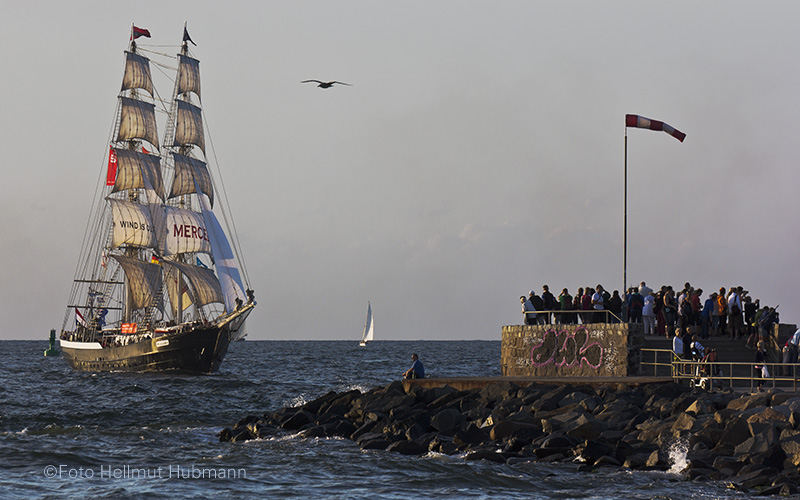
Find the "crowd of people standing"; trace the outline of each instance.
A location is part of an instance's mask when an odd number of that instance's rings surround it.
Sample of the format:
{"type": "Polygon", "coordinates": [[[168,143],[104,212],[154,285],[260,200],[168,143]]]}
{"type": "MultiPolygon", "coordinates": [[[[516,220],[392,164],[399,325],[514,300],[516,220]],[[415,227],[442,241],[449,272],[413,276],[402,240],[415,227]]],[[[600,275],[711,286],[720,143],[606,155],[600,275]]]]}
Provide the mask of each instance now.
{"type": "Polygon", "coordinates": [[[616,289],[611,294],[599,284],[595,287],[579,288],[573,297],[565,287],[556,298],[549,290],[548,285],[543,285],[541,296],[532,289],[528,296],[520,296],[525,324],[565,324],[627,321],[631,323],[643,323],[645,335],[658,335],[667,336],[692,334],[704,339],[714,336],[726,336],[745,339],[748,347],[755,351],[760,331],[771,331],[773,325],[780,321],[775,307],[761,307],[759,299],[753,300],[747,291],[740,286],[720,289],[709,294],[703,300],[703,289],[694,288],[687,282],[678,294],[671,285],[664,285],[656,292],[642,281],[638,287],[630,287],[622,297],[616,289]]]}

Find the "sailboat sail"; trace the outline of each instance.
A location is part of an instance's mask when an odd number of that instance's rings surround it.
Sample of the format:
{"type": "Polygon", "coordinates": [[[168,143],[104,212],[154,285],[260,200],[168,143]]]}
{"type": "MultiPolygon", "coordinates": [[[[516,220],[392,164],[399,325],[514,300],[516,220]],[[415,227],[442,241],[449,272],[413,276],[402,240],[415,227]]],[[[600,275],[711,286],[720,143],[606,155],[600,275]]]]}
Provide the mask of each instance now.
{"type": "Polygon", "coordinates": [[[373,341],[374,329],[374,324],[371,307],[371,303],[368,303],[368,308],[365,323],[364,329],[361,340],[360,345],[365,346],[367,342],[373,341]]]}
{"type": "MultiPolygon", "coordinates": [[[[254,295],[246,279],[239,249],[230,246],[232,226],[223,227],[215,213],[229,206],[225,200],[215,208],[216,190],[206,154],[206,136],[200,99],[200,67],[184,39],[177,57],[178,67],[170,106],[165,106],[157,93],[145,50],[132,38],[125,56],[124,71],[109,151],[108,172],[101,180],[100,196],[94,205],[81,252],[83,261],[77,267],[62,330],[65,358],[77,369],[134,369],[138,364],[155,369],[181,368],[190,359],[191,369],[214,371],[231,342],[244,328],[244,320],[255,305],[254,295]],[[147,343],[136,352],[151,352],[139,358],[119,350],[130,344],[147,343]],[[163,139],[159,144],[157,117],[166,116],[163,139]],[[95,350],[91,363],[81,361],[80,351],[95,350]],[[189,357],[178,352],[183,344],[194,353],[189,357]],[[160,359],[156,353],[171,351],[160,359]]],[[[227,213],[221,220],[232,220],[227,213]]]]}

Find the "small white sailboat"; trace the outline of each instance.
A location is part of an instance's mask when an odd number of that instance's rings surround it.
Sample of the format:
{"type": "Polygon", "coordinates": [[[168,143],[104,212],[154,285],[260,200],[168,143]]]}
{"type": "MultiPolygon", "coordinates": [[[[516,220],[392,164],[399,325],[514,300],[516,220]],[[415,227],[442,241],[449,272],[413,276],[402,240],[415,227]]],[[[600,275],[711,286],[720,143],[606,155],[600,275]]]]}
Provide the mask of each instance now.
{"type": "Polygon", "coordinates": [[[364,329],[360,343],[360,346],[366,346],[368,342],[373,341],[374,327],[374,322],[371,309],[371,305],[368,301],[368,309],[367,311],[364,329]]]}

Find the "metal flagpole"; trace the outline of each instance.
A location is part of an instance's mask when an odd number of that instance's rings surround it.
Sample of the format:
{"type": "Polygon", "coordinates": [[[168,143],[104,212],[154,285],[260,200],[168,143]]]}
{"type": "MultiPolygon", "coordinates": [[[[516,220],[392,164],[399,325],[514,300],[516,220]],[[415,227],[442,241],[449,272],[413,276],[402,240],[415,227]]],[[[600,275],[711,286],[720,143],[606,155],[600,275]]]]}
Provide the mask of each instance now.
{"type": "Polygon", "coordinates": [[[625,297],[627,293],[627,126],[625,127],[624,146],[624,220],[623,224],[624,228],[623,243],[623,283],[622,296],[625,297]]]}

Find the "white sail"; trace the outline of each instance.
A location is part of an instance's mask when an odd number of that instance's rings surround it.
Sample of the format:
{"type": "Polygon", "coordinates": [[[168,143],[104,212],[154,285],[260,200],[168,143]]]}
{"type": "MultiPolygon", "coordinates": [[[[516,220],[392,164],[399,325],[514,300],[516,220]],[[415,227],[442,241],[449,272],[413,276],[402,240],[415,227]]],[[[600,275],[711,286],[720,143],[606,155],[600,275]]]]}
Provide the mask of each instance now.
{"type": "Polygon", "coordinates": [[[133,310],[141,309],[153,305],[156,295],[161,287],[162,281],[162,277],[161,266],[154,264],[127,257],[114,255],[113,258],[119,262],[125,272],[129,299],[133,310]]]}
{"type": "Polygon", "coordinates": [[[211,179],[206,162],[177,153],[173,153],[175,173],[169,197],[170,199],[178,196],[197,193],[198,191],[207,195],[213,208],[214,203],[214,193],[211,179]]]}
{"type": "Polygon", "coordinates": [[[223,302],[223,296],[219,281],[212,270],[175,261],[164,260],[165,265],[175,267],[181,271],[192,287],[193,295],[196,300],[196,305],[201,306],[215,302],[223,302]]]}
{"type": "Polygon", "coordinates": [[[193,253],[198,252],[211,253],[211,247],[208,234],[204,220],[201,214],[190,210],[168,206],[165,207],[166,231],[163,255],[168,256],[184,253],[193,253]]]}
{"type": "Polygon", "coordinates": [[[149,103],[138,100],[125,97],[119,97],[122,104],[121,117],[117,139],[118,142],[136,139],[143,139],[150,143],[154,148],[158,149],[158,136],[155,116],[154,105],[149,103]]]}
{"type": "Polygon", "coordinates": [[[225,299],[226,312],[233,312],[237,307],[237,299],[244,302],[246,298],[243,284],[238,265],[230,245],[224,232],[216,217],[210,208],[209,202],[205,196],[198,196],[201,203],[203,216],[211,245],[214,262],[225,299]]]}
{"type": "Polygon", "coordinates": [[[152,248],[158,248],[153,223],[149,211],[145,205],[114,199],[109,199],[112,210],[112,248],[117,248],[124,245],[131,247],[152,248]]]}
{"type": "Polygon", "coordinates": [[[167,266],[164,274],[164,278],[172,307],[172,312],[173,318],[180,318],[180,314],[194,304],[188,292],[189,288],[182,274],[178,268],[167,266]]]}
{"type": "Polygon", "coordinates": [[[122,86],[122,90],[143,89],[152,96],[154,95],[151,74],[149,66],[149,59],[133,52],[126,51],[126,62],[122,86]]]}
{"type": "Polygon", "coordinates": [[[179,61],[178,72],[178,94],[184,94],[190,92],[194,92],[200,99],[201,95],[200,88],[199,65],[198,60],[182,54],[178,54],[179,61]]]}
{"type": "Polygon", "coordinates": [[[174,146],[197,145],[205,154],[205,144],[201,109],[198,107],[185,101],[179,100],[177,102],[178,106],[175,133],[174,146]]]}
{"type": "Polygon", "coordinates": [[[368,303],[368,308],[365,323],[364,329],[361,340],[360,345],[365,346],[367,342],[373,341],[374,331],[374,322],[371,309],[371,305],[372,304],[368,303]]]}
{"type": "Polygon", "coordinates": [[[120,149],[115,149],[117,161],[117,170],[116,177],[112,192],[117,192],[128,189],[142,188],[153,190],[160,200],[164,200],[164,191],[160,161],[160,157],[153,155],[120,149]]]}

